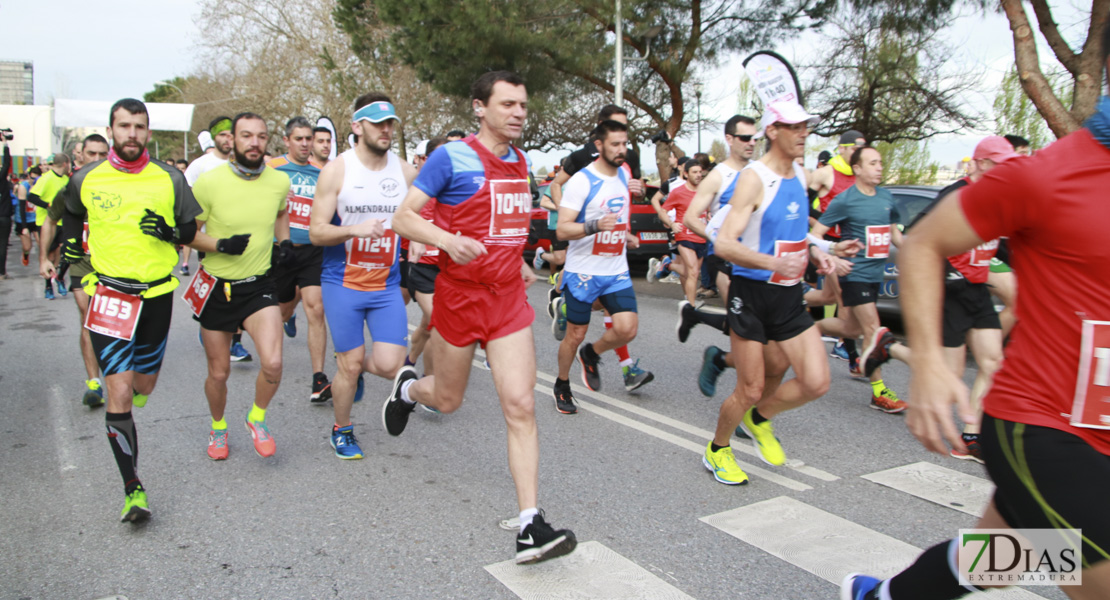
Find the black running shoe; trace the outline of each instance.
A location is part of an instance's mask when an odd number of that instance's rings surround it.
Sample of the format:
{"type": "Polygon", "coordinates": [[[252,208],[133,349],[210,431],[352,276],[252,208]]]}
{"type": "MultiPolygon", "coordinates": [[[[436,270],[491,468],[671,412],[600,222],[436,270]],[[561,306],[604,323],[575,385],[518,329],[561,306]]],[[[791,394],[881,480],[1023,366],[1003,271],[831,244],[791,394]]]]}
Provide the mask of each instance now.
{"type": "Polygon", "coordinates": [[[517,537],[517,549],[516,564],[532,564],[570,554],[576,547],[577,543],[574,533],[568,529],[556,530],[546,523],[541,515],[537,514],[533,517],[533,521],[517,537]]]}
{"type": "Polygon", "coordinates": [[[312,391],[310,397],[310,402],[315,405],[322,405],[332,397],[331,384],[327,377],[324,373],[316,373],[313,378],[312,391]]]}
{"type": "Polygon", "coordinates": [[[873,372],[886,362],[890,360],[889,348],[896,340],[894,336],[887,327],[881,327],[876,330],[868,341],[868,345],[861,357],[860,362],[863,366],[863,371],[865,376],[870,377],[873,372]]]}
{"type": "Polygon", "coordinates": [[[557,382],[553,390],[557,411],[563,414],[576,414],[577,410],[576,401],[573,396],[570,388],[569,383],[562,389],[557,382]]]}
{"type": "Polygon", "coordinates": [[[384,404],[382,414],[383,424],[388,433],[393,436],[398,436],[402,434],[407,424],[410,414],[417,407],[415,403],[406,403],[401,397],[401,390],[404,382],[418,379],[415,369],[409,365],[400,369],[395,377],[391,393],[384,404]]]}
{"type": "Polygon", "coordinates": [[[593,344],[584,344],[578,351],[578,363],[582,365],[582,385],[586,386],[592,392],[601,392],[601,373],[596,369],[601,363],[601,358],[594,350],[593,344]],[[589,348],[589,353],[596,357],[592,360],[585,357],[589,348]]]}
{"type": "Polygon", "coordinates": [[[678,304],[678,321],[676,325],[676,329],[678,340],[682,343],[686,342],[693,327],[698,324],[695,307],[691,305],[688,301],[684,300],[678,304]]]}
{"type": "Polygon", "coordinates": [[[560,291],[556,287],[552,286],[548,291],[547,298],[548,296],[547,307],[549,318],[553,319],[555,316],[553,303],[555,298],[561,295],[560,291]]]}

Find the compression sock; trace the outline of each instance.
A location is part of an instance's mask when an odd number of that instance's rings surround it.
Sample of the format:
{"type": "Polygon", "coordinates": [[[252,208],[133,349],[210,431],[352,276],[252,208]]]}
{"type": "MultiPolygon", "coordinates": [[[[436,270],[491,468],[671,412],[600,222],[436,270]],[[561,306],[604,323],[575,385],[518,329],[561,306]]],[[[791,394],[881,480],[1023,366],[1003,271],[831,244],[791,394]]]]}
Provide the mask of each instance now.
{"type": "Polygon", "coordinates": [[[881,594],[893,599],[927,598],[939,600],[949,600],[959,598],[978,590],[975,586],[962,586],[956,573],[957,539],[952,539],[936,545],[924,551],[912,565],[894,577],[886,581],[878,588],[881,594]]]}
{"type": "Polygon", "coordinates": [[[881,395],[882,391],[887,389],[882,379],[870,382],[873,392],[876,397],[881,395]]]}
{"type": "Polygon", "coordinates": [[[212,429],[218,431],[227,429],[227,423],[225,418],[221,418],[219,421],[213,420],[211,421],[212,429]]]}
{"type": "Polygon", "coordinates": [[[723,370],[728,368],[725,358],[726,354],[722,352],[714,354],[712,361],[713,360],[714,367],[715,366],[723,371],[723,370]]]}
{"type": "Polygon", "coordinates": [[[242,338],[242,334],[241,332],[237,332],[233,334],[232,342],[233,344],[240,343],[241,343],[242,338]]]}
{"type": "Polygon", "coordinates": [[[843,342],[843,346],[848,355],[850,361],[853,360],[857,360],[859,356],[857,349],[856,340],[849,338],[845,338],[841,341],[843,342]]]}
{"type": "Polygon", "coordinates": [[[252,407],[248,414],[247,419],[248,421],[256,423],[263,423],[265,419],[266,409],[260,408],[256,404],[252,404],[252,407]]]}
{"type": "Polygon", "coordinates": [[[110,445],[125,487],[125,493],[129,494],[140,487],[141,483],[137,476],[137,435],[130,411],[125,413],[106,413],[105,418],[106,430],[110,445]]]}
{"type": "MultiPolygon", "coordinates": [[[[627,345],[619,347],[614,350],[620,360],[620,365],[625,366],[631,364],[631,357],[627,345]]],[[[606,329],[610,329],[613,327],[612,323],[612,319],[610,316],[606,316],[603,321],[606,329]]]]}

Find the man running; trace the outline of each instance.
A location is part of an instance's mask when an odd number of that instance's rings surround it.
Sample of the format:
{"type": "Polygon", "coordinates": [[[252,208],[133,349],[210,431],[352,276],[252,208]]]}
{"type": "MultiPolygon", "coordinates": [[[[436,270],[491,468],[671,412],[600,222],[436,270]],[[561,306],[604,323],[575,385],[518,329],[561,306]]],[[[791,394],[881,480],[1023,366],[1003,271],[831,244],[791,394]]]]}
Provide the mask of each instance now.
{"type": "Polygon", "coordinates": [[[770,141],[770,151],[741,173],[715,245],[716,253],[734,265],[729,292],[729,320],[731,351],[738,374],[738,387],[722,405],[713,441],[708,444],[702,461],[718,482],[730,485],[746,484],[749,478],[736,463],[729,444],[732,433],[742,423],[767,464],[783,465],[786,458],[769,421],[780,412],[798,407],[826,393],[829,383],[829,372],[823,344],[804,303],[800,281],[809,257],[825,272],[833,269],[831,258],[807,240],[805,170],[794,161],[803,155],[809,126],[817,120],[794,101],[778,101],[767,106],[761,122],[762,132],[770,141]],[[780,385],[769,398],[764,396],[765,374],[764,346],[774,340],[795,374],[795,378],[780,385]]]}
{"type": "Polygon", "coordinates": [[[195,217],[202,213],[180,171],[151,159],[145,147],[150,135],[148,111],[141,101],[128,98],[116,102],[111,109],[108,132],[114,142],[107,159],[81,170],[66,186],[63,231],[67,246],[79,255],[85,219],[89,227],[89,251],[94,272],[86,277],[86,292],[93,292],[86,324],[107,389],[106,425],[109,443],[124,483],[126,498],[121,520],[136,522],[148,519],[151,515],[145,490],[137,475],[137,437],[131,411],[133,405],[143,407],[154,388],[164,355],[172,313],[173,293],[179,282],[171,275],[177,260],[175,244],[190,244],[196,233],[195,217]]]}
{"type": "MultiPolygon", "coordinates": [[[[28,194],[27,201],[36,206],[36,216],[35,223],[40,232],[40,248],[44,245],[41,229],[46,219],[48,209],[55,196],[64,189],[68,182],[71,171],[70,157],[62,152],[49,158],[48,162],[50,169],[37,181],[28,194]]],[[[46,251],[45,255],[51,264],[58,264],[58,252],[62,239],[61,233],[57,231],[54,236],[45,240],[46,251]]],[[[45,279],[45,298],[51,300],[55,298],[53,284],[57,282],[57,293],[63,297],[68,293],[65,283],[56,277],[45,279]]]]}
{"type": "Polygon", "coordinates": [[[233,149],[229,162],[200,175],[192,187],[195,197],[204,212],[195,220],[206,232],[198,232],[191,246],[206,254],[187,294],[200,325],[207,360],[208,374],[204,387],[211,415],[211,425],[207,453],[211,460],[224,460],[229,456],[227,423],[225,416],[232,336],[243,328],[250,334],[260,358],[260,370],[256,379],[254,401],[244,421],[255,450],[262,457],[272,456],[276,450],[275,442],[265,422],[266,411],[281,382],[282,372],[282,343],[281,316],[275,284],[270,272],[275,252],[271,239],[278,239],[277,262],[287,271],[297,256],[289,238],[289,216],[286,209],[290,186],[289,178],[265,165],[261,160],[270,137],[264,118],[252,113],[241,113],[232,120],[233,149]]]}
{"type": "Polygon", "coordinates": [[[29,266],[29,254],[38,237],[38,227],[35,223],[36,206],[27,201],[30,191],[42,172],[40,166],[34,166],[24,175],[16,188],[16,195],[18,207],[20,214],[18,230],[21,243],[23,266],[29,266]]]}
{"type": "Polygon", "coordinates": [[[436,375],[418,379],[412,366],[399,370],[390,396],[383,408],[383,419],[390,435],[401,435],[416,401],[448,414],[460,408],[477,344],[486,350],[508,430],[509,468],[515,483],[520,517],[516,559],[518,563],[533,563],[568,554],[576,547],[576,538],[570,530],[554,530],[537,511],[539,450],[534,404],[536,370],[532,328],[535,313],[527,301],[526,286],[535,281],[534,271],[520,257],[528,235],[531,205],[527,156],[511,144],[520,137],[527,114],[527,93],[522,79],[516,73],[496,71],[483,74],[472,87],[472,107],[480,125],[478,134],[448,144],[429,158],[394,219],[400,233],[413,240],[439,248],[441,272],[436,284],[436,304],[441,307],[432,316],[436,375]],[[420,209],[433,197],[437,200],[434,224],[420,217],[420,209]]]}
{"type": "MultiPolygon", "coordinates": [[[[837,237],[864,240],[864,251],[851,259],[853,266],[852,272],[839,280],[843,309],[839,316],[821,320],[817,324],[821,334],[851,340],[859,338],[872,339],[881,325],[876,305],[891,245],[898,247],[902,244],[902,234],[898,226],[901,219],[891,193],[878,185],[882,180],[882,157],[878,150],[866,146],[855,149],[848,163],[854,174],[855,183],[831,200],[811,232],[818,239],[835,227],[841,232],[837,237]]],[[[875,369],[867,373],[873,391],[870,403],[871,408],[890,414],[903,413],[907,405],[882,381],[881,370],[875,369]]]]}
{"type": "MultiPolygon", "coordinates": [[[[94,271],[88,252],[87,228],[83,226],[81,256],[67,256],[60,269],[70,276],[69,290],[73,293],[81,324],[85,323],[90,297],[84,290],[80,280],[94,271]]],[[[89,331],[82,326],[79,336],[79,345],[87,376],[82,398],[82,403],[91,408],[99,407],[104,404],[104,391],[96,356],[93,349],[89,331]]],[[[46,241],[55,238],[58,222],[62,220],[65,209],[65,193],[59,193],[52,201],[42,226],[40,238],[40,274],[45,280],[57,279],[64,284],[64,276],[57,272],[54,265],[48,258],[48,245],[46,241]]],[[[107,140],[99,134],[90,134],[82,143],[81,157],[76,161],[93,169],[94,164],[107,158],[109,151],[107,140]]]]}
{"type": "MultiPolygon", "coordinates": [[[[433,246],[429,247],[418,242],[411,242],[409,247],[410,271],[408,282],[410,295],[418,304],[422,313],[421,321],[410,337],[409,349],[405,364],[413,367],[424,352],[427,343],[431,336],[430,328],[434,302],[435,282],[439,273],[440,249],[433,246]]],[[[435,203],[434,197],[421,209],[420,216],[430,221],[434,219],[435,203]]],[[[428,141],[425,150],[429,156],[438,148],[448,142],[447,138],[434,138],[428,141]]],[[[424,355],[424,375],[434,374],[434,355],[430,352],[424,355]]]]}
{"type": "Polygon", "coordinates": [[[7,262],[9,238],[12,231],[13,219],[22,208],[12,193],[12,159],[8,145],[6,135],[0,135],[0,144],[3,156],[0,166],[0,280],[11,279],[7,272],[7,262]]]}
{"type": "MultiPolygon", "coordinates": [[[[295,117],[286,123],[283,141],[287,148],[286,154],[271,161],[268,166],[288,176],[291,183],[288,207],[289,235],[295,254],[290,267],[279,266],[274,269],[273,280],[281,310],[282,323],[287,323],[294,317],[298,296],[303,304],[308,323],[308,347],[313,375],[309,401],[315,404],[322,404],[331,398],[331,384],[324,372],[324,363],[327,340],[327,329],[321,295],[320,280],[324,250],[311,244],[309,233],[311,212],[320,169],[311,163],[314,145],[313,125],[303,117],[295,117]]],[[[330,149],[330,133],[327,142],[330,149]]]]}
{"type": "MultiPolygon", "coordinates": [[[[946,196],[927,217],[915,226],[899,256],[903,311],[914,356],[907,426],[928,451],[967,450],[952,417],[954,406],[964,422],[975,422],[966,386],[947,364],[942,344],[942,305],[945,258],[972,250],[989,241],[1008,235],[1022,290],[1032,290],[1017,304],[1018,319],[1003,361],[984,399],[980,443],[987,471],[997,488],[976,529],[1080,529],[1079,552],[1083,586],[1064,586],[1060,589],[1076,600],[1110,598],[1110,520],[1106,500],[1110,495],[1110,412],[1105,401],[1107,383],[1107,330],[1110,319],[1110,247],[1100,243],[1110,212],[1105,196],[1110,183],[1110,98],[1103,97],[1094,115],[1079,129],[1028,158],[1008,159],[975,182],[946,196]]],[[[910,567],[886,581],[853,573],[843,580],[841,597],[852,600],[955,599],[979,590],[957,566],[958,539],[949,539],[924,551],[910,567]]],[[[1105,27],[1101,41],[1103,66],[1109,69],[1110,27],[1105,27]]]]}
{"type": "Polygon", "coordinates": [[[330,158],[332,139],[332,131],[326,127],[320,126],[313,127],[312,148],[309,162],[318,168],[321,169],[330,162],[330,158]]]}
{"type": "MultiPolygon", "coordinates": [[[[705,166],[695,159],[685,162],[684,169],[685,180],[683,184],[673,187],[662,207],[664,214],[663,224],[673,232],[678,249],[679,261],[671,263],[669,268],[680,275],[686,301],[692,305],[697,301],[696,294],[701,273],[701,264],[706,252],[706,239],[691,230],[683,224],[690,205],[706,171],[705,166]]],[[[692,214],[692,218],[701,220],[706,212],[692,214]]]]}
{"type": "Polygon", "coordinates": [[[558,375],[554,385],[554,394],[557,410],[565,415],[577,412],[569,381],[570,368],[576,356],[581,365],[583,384],[593,391],[601,390],[601,380],[598,368],[601,354],[627,344],[635,337],[638,327],[636,300],[628,268],[626,246],[638,247],[639,239],[630,232],[631,197],[626,172],[622,168],[627,150],[627,125],[610,119],[598,125],[591,136],[599,152],[598,158],[567,181],[560,205],[557,233],[559,238],[569,240],[566,268],[563,275],[561,290],[566,309],[567,333],[558,350],[558,375]],[[583,345],[595,301],[600,302],[613,323],[596,342],[583,345]]]}
{"type": "Polygon", "coordinates": [[[395,213],[415,175],[415,169],[390,150],[399,120],[389,96],[370,92],[355,100],[351,128],[359,138],[355,146],[327,165],[320,174],[312,210],[309,233],[312,244],[324,247],[321,287],[324,311],[333,339],[338,368],[332,389],[335,422],[331,434],[332,445],[339,459],[360,459],[364,456],[355,436],[350,414],[357,391],[361,395],[364,371],[391,380],[403,365],[406,356],[407,316],[400,290],[399,239],[392,226],[395,213]],[[371,352],[367,356],[363,327],[369,328],[372,341],[371,352]]]}

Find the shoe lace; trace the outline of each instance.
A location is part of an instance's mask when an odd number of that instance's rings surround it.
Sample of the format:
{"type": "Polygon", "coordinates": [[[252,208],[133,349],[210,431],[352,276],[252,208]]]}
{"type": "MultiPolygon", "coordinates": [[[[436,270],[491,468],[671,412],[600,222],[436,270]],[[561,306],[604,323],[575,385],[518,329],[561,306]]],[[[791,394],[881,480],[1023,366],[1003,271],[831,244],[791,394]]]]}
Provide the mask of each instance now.
{"type": "Polygon", "coordinates": [[[889,400],[892,404],[897,403],[900,399],[894,391],[889,388],[885,388],[880,394],[883,398],[889,400]]]}
{"type": "Polygon", "coordinates": [[[260,423],[252,422],[253,429],[256,433],[257,438],[259,442],[267,441],[270,437],[270,433],[265,423],[260,423]]]}
{"type": "Polygon", "coordinates": [[[217,448],[222,448],[226,445],[227,439],[227,432],[223,431],[219,432],[214,431],[211,435],[211,443],[217,448]]]}

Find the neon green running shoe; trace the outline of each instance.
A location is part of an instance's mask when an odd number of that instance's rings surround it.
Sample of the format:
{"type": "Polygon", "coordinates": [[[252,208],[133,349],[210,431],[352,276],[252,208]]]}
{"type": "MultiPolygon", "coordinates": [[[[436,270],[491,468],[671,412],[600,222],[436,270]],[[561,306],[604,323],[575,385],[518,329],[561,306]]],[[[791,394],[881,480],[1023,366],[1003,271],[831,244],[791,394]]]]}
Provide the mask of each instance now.
{"type": "Polygon", "coordinates": [[[134,407],[139,408],[143,408],[146,404],[148,399],[148,395],[138,393],[137,391],[133,391],[133,396],[132,403],[134,407]]]}
{"type": "Polygon", "coordinates": [[[746,412],[740,425],[741,429],[751,438],[763,461],[773,466],[781,466],[787,461],[781,445],[774,434],[773,425],[769,419],[760,424],[756,425],[752,418],[754,406],[746,412]]]}
{"type": "Polygon", "coordinates": [[[728,485],[743,485],[748,483],[748,475],[737,465],[731,447],[725,447],[712,453],[712,442],[710,442],[703,457],[703,465],[713,473],[714,477],[718,482],[728,485]]]}
{"type": "Polygon", "coordinates": [[[126,496],[125,505],[121,514],[121,522],[131,522],[136,523],[148,520],[151,516],[151,512],[148,505],[147,497],[143,488],[140,487],[135,490],[126,496]]]}

